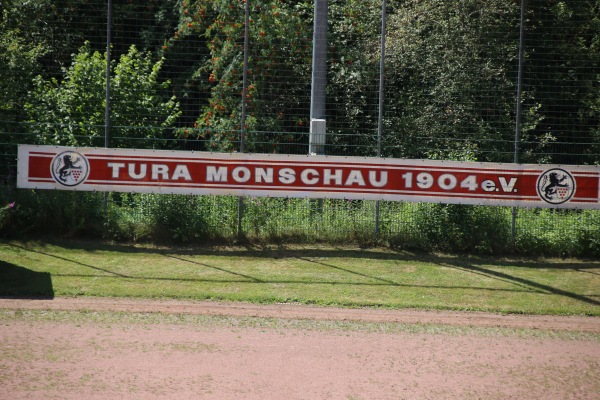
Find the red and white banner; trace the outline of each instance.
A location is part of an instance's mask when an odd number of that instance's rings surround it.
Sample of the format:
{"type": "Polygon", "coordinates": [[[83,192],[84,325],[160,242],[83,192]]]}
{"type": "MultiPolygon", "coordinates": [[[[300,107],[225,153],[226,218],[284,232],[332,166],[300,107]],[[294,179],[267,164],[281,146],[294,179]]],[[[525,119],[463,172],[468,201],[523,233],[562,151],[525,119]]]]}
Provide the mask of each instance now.
{"type": "Polygon", "coordinates": [[[73,148],[49,146],[19,145],[18,188],[182,194],[317,198],[358,199],[507,206],[600,209],[600,166],[532,165],[349,157],[224,153],[94,148],[73,148]]]}

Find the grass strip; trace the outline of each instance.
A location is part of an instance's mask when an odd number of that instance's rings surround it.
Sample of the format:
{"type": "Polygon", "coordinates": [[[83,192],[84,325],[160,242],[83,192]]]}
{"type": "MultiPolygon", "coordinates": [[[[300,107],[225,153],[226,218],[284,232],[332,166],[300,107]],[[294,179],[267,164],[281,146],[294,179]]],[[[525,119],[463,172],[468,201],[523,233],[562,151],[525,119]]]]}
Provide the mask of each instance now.
{"type": "Polygon", "coordinates": [[[363,249],[348,247],[313,246],[226,247],[222,246],[189,247],[164,247],[63,240],[59,241],[0,241],[0,296],[86,296],[238,301],[261,303],[291,302],[348,307],[367,307],[469,310],[505,313],[600,316],[600,262],[595,260],[523,259],[487,258],[438,254],[428,255],[375,248],[363,249]]]}
{"type": "Polygon", "coordinates": [[[257,329],[287,332],[292,329],[305,332],[323,332],[342,335],[349,332],[376,334],[422,334],[454,336],[495,337],[508,337],[586,341],[600,341],[600,334],[589,332],[519,328],[462,326],[417,323],[379,322],[298,319],[228,316],[195,315],[162,313],[136,313],[104,311],[9,310],[0,310],[0,323],[9,323],[15,321],[30,323],[50,323],[69,324],[79,326],[90,324],[98,328],[112,329],[116,327],[127,330],[135,326],[141,326],[150,329],[154,326],[172,326],[174,330],[178,326],[186,326],[201,330],[224,328],[231,329],[257,329]]]}

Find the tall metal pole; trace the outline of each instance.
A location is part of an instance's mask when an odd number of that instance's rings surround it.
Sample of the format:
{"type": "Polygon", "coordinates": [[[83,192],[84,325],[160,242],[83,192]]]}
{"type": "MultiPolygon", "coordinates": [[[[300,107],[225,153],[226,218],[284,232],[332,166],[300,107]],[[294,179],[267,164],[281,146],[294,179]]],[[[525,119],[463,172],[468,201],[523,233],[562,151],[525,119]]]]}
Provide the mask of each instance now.
{"type": "Polygon", "coordinates": [[[519,45],[518,72],[517,82],[516,105],[515,131],[514,152],[514,163],[519,163],[521,132],[521,118],[522,108],[521,99],[522,89],[523,73],[524,51],[525,21],[525,0],[521,0],[520,30],[519,45]]]}
{"type": "Polygon", "coordinates": [[[386,5],[386,0],[383,0],[382,5],[382,17],[381,34],[380,65],[379,88],[378,132],[377,141],[377,157],[381,157],[382,153],[382,139],[383,129],[382,125],[383,117],[384,89],[385,58],[386,34],[386,20],[387,16],[386,5]]]}
{"type": "MultiPolygon", "coordinates": [[[[382,5],[382,18],[381,33],[380,66],[379,86],[378,123],[377,148],[377,157],[381,157],[382,153],[383,115],[384,85],[385,63],[386,28],[386,19],[387,15],[386,10],[386,0],[383,0],[382,5]]],[[[378,236],[380,232],[379,226],[380,212],[380,202],[376,200],[375,221],[375,235],[378,236]]]]}
{"type": "Polygon", "coordinates": [[[326,113],[325,102],[326,98],[327,50],[327,28],[328,0],[315,0],[314,11],[313,52],[310,121],[309,154],[321,155],[325,154],[326,128],[326,113]]]}
{"type": "MultiPolygon", "coordinates": [[[[326,131],[326,89],[327,67],[327,34],[328,12],[328,0],[315,0],[314,5],[313,41],[312,64],[311,91],[310,121],[309,142],[309,155],[325,155],[326,131]]],[[[323,209],[323,200],[319,199],[315,204],[319,214],[321,214],[323,209]]]]}
{"type": "Polygon", "coordinates": [[[249,40],[250,0],[246,0],[245,5],[245,22],[244,24],[245,28],[244,32],[243,65],[242,99],[241,118],[240,141],[240,153],[244,153],[245,151],[246,122],[247,104],[247,78],[248,76],[249,40]]]}
{"type": "MultiPolygon", "coordinates": [[[[515,131],[514,150],[514,163],[519,163],[520,159],[521,124],[522,105],[521,101],[523,74],[525,28],[525,0],[521,0],[520,23],[519,51],[517,84],[516,101],[515,131]]],[[[516,229],[517,209],[515,206],[512,211],[511,236],[514,245],[516,238],[516,229]]]]}
{"type": "MultiPolygon", "coordinates": [[[[107,16],[106,39],[106,62],[105,97],[105,141],[104,145],[106,148],[110,147],[110,132],[111,128],[110,113],[111,106],[110,99],[111,51],[112,21],[112,0],[107,0],[107,16]]],[[[108,193],[104,191],[103,198],[104,215],[108,217],[108,193]]]]}
{"type": "MultiPolygon", "coordinates": [[[[246,126],[247,98],[247,86],[248,64],[249,40],[250,0],[246,0],[245,5],[244,40],[243,71],[242,94],[241,121],[240,130],[240,145],[239,149],[240,153],[245,153],[245,147],[246,126]]],[[[244,200],[241,195],[238,199],[238,237],[240,240],[243,236],[243,229],[242,225],[244,209],[244,200]]]]}
{"type": "Polygon", "coordinates": [[[105,124],[105,147],[110,147],[110,110],[111,106],[110,101],[110,84],[111,76],[110,78],[111,66],[111,44],[112,12],[112,0],[108,0],[107,9],[107,28],[106,32],[107,36],[106,41],[106,85],[105,124]]]}

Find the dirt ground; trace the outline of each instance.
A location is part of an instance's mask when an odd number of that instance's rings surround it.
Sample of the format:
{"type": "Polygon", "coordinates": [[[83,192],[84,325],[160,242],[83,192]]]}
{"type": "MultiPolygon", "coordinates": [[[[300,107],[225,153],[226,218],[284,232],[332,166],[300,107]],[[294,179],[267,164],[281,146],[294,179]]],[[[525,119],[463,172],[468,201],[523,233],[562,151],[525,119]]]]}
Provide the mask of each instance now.
{"type": "Polygon", "coordinates": [[[481,313],[434,312],[410,310],[337,309],[284,304],[263,306],[237,303],[123,300],[84,298],[56,298],[48,300],[0,299],[0,393],[2,399],[312,399],[600,399],[600,318],[500,315],[481,313]],[[81,315],[114,311],[119,315],[149,315],[170,316],[141,323],[122,318],[99,322],[89,318],[44,319],[25,315],[22,310],[85,311],[81,315]],[[349,329],[353,322],[364,328],[349,329]],[[209,319],[189,319],[204,315],[209,319]],[[235,323],[244,318],[245,324],[235,323]]]}

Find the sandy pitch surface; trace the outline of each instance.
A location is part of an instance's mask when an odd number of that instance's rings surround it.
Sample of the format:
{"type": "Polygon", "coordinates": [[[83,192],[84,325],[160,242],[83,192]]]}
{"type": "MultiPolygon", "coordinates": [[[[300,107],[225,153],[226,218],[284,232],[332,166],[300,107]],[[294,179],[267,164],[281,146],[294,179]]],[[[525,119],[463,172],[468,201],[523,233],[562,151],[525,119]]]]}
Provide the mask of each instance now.
{"type": "Polygon", "coordinates": [[[227,321],[234,318],[322,321],[320,329],[229,324],[155,322],[146,324],[121,322],[99,323],[76,319],[39,321],[25,317],[0,319],[0,399],[371,399],[600,399],[600,318],[498,315],[482,313],[429,312],[410,310],[341,309],[287,305],[260,306],[240,303],[123,300],[84,298],[57,298],[50,300],[0,299],[0,308],[6,313],[31,310],[144,313],[211,316],[227,321]],[[419,326],[454,326],[464,330],[433,329],[385,331],[341,329],[335,321],[353,321],[376,324],[405,324],[419,326]],[[485,333],[477,328],[502,328],[493,334],[485,333]],[[540,334],[518,335],[523,328],[540,334]],[[331,328],[322,328],[331,320],[331,328]]]}

